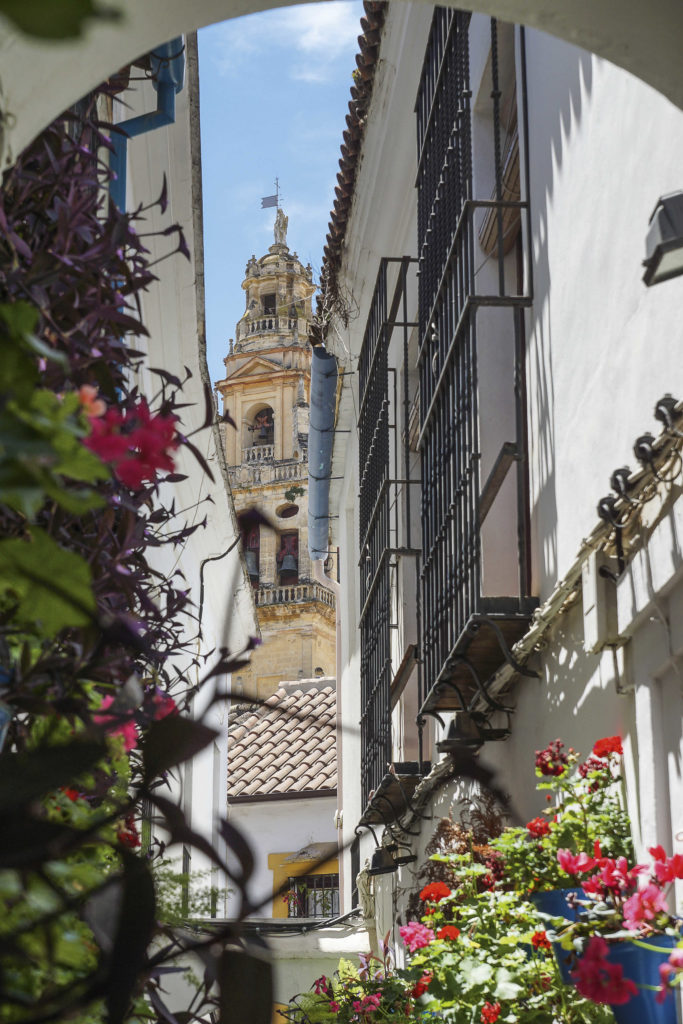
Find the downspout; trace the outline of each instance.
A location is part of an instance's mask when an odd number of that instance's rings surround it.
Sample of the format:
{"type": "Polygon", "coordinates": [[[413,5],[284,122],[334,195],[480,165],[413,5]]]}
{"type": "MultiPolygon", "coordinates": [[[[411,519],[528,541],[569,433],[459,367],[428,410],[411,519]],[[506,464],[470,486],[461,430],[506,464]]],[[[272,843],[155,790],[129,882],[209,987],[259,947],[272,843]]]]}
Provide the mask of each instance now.
{"type": "Polygon", "coordinates": [[[126,206],[127,151],[128,139],[138,136],[175,122],[175,96],[183,89],[185,72],[185,48],[182,35],[156,48],[150,55],[152,83],[157,93],[157,107],[155,111],[136,116],[118,123],[112,137],[113,151],[110,156],[110,168],[114,174],[109,186],[110,197],[119,210],[124,211],[126,206]]]}
{"type": "MultiPolygon", "coordinates": [[[[341,678],[341,629],[340,584],[324,574],[323,563],[329,552],[329,491],[336,410],[338,375],[336,358],[321,347],[314,347],[312,354],[310,399],[308,508],[308,545],[313,579],[332,590],[335,596],[336,719],[337,775],[337,808],[343,807],[342,720],[341,678]]],[[[344,871],[340,875],[340,900],[344,900],[344,871]]]]}

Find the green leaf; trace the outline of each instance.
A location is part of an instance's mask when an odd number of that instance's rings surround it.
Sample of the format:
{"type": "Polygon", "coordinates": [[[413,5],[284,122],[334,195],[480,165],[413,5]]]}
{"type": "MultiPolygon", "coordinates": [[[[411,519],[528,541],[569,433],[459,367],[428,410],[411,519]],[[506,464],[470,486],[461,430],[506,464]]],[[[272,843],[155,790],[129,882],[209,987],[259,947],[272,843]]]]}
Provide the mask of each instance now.
{"type": "Polygon", "coordinates": [[[488,963],[479,961],[472,958],[465,958],[461,964],[460,971],[465,981],[471,986],[483,985],[490,980],[493,975],[493,969],[488,963]]]}
{"type": "Polygon", "coordinates": [[[496,986],[494,990],[494,997],[497,999],[515,999],[523,990],[522,986],[513,981],[513,975],[505,968],[499,968],[496,972],[495,976],[496,980],[496,986]]]}
{"type": "Polygon", "coordinates": [[[79,556],[62,548],[42,530],[33,527],[29,538],[0,541],[0,593],[16,599],[15,619],[25,624],[40,624],[45,634],[52,635],[65,627],[87,625],[92,621],[95,611],[95,602],[91,588],[91,574],[89,565],[79,556]]]}
{"type": "Polygon", "coordinates": [[[63,786],[73,782],[83,773],[93,768],[106,753],[106,745],[91,741],[77,741],[69,744],[42,748],[28,752],[16,753],[4,753],[0,758],[0,811],[14,810],[63,786]]]}
{"type": "Polygon", "coordinates": [[[87,21],[95,19],[115,20],[120,17],[119,12],[109,8],[105,9],[95,5],[92,0],[25,0],[0,0],[0,12],[12,22],[15,26],[28,35],[43,39],[67,39],[77,37],[81,35],[87,21]]]}
{"type": "Polygon", "coordinates": [[[105,998],[109,1024],[121,1024],[129,1011],[131,999],[145,961],[147,948],[154,929],[156,907],[153,878],[145,861],[123,849],[121,855],[123,862],[123,887],[115,937],[110,959],[105,998]]]}
{"type": "Polygon", "coordinates": [[[152,778],[164,771],[192,757],[211,743],[219,735],[216,731],[202,724],[173,713],[154,723],[149,730],[145,741],[143,753],[146,778],[152,778]]]}

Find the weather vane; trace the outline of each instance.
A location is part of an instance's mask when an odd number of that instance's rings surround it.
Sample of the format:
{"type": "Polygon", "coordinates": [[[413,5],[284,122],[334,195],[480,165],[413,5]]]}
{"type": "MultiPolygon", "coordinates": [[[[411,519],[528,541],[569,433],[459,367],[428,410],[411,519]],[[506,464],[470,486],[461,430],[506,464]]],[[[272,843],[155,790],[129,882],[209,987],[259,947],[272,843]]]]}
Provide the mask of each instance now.
{"type": "Polygon", "coordinates": [[[276,191],[274,195],[262,197],[261,204],[261,208],[280,207],[280,200],[279,181],[277,177],[275,178],[276,191]]]}

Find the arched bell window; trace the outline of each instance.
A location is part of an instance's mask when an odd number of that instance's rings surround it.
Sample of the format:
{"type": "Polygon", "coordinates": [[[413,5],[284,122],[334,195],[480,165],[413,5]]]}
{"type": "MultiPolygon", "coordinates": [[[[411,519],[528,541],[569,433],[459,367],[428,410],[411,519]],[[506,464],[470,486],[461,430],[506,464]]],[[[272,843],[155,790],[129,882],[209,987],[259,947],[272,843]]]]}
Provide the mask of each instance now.
{"type": "Polygon", "coordinates": [[[279,575],[279,581],[281,585],[289,585],[298,583],[298,532],[281,534],[279,550],[276,555],[276,559],[279,575]]]}
{"type": "Polygon", "coordinates": [[[259,582],[259,565],[260,543],[260,535],[258,526],[254,526],[242,532],[242,541],[247,570],[252,587],[258,588],[259,582]]]}
{"type": "Polygon", "coordinates": [[[264,407],[255,413],[251,424],[252,440],[252,445],[255,446],[274,444],[274,421],[272,408],[268,407],[264,407]]]}

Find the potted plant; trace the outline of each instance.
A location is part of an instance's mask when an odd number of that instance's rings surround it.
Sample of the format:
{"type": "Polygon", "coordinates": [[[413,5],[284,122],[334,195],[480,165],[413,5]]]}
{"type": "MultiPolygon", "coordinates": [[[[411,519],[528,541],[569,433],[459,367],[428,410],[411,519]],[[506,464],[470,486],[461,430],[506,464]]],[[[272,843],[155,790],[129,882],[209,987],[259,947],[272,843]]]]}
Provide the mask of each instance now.
{"type": "Polygon", "coordinates": [[[558,851],[558,858],[568,873],[581,881],[584,897],[576,900],[577,917],[558,932],[563,947],[581,951],[572,978],[579,992],[593,1001],[612,1005],[617,1024],[676,1024],[676,1012],[673,998],[667,998],[670,989],[680,982],[683,952],[675,946],[680,937],[680,918],[671,912],[668,903],[675,879],[683,879],[683,855],[677,854],[669,857],[661,846],[650,847],[651,863],[630,865],[626,859],[605,856],[597,844],[592,855],[574,855],[565,850],[558,851]]]}
{"type": "MultiPolygon", "coordinates": [[[[622,743],[618,735],[597,740],[589,757],[582,763],[578,753],[557,738],[535,754],[535,771],[538,779],[537,790],[545,795],[546,807],[523,827],[506,828],[499,837],[491,840],[491,846],[502,859],[503,866],[501,886],[511,887],[529,897],[541,912],[553,918],[575,918],[574,899],[583,895],[575,875],[567,871],[558,853],[562,850],[580,859],[589,857],[581,851],[594,849],[597,843],[606,856],[633,858],[629,817],[620,804],[622,743]]],[[[574,961],[558,945],[555,950],[566,982],[574,961]]]]}
{"type": "Polygon", "coordinates": [[[497,888],[495,861],[490,850],[478,844],[476,852],[436,855],[434,859],[447,865],[455,881],[452,887],[440,880],[426,885],[419,894],[425,910],[420,921],[413,921],[399,928],[412,967],[430,980],[416,1007],[424,1019],[446,1019],[455,1024],[492,1024],[496,1021],[523,1021],[529,1024],[551,1024],[555,1021],[608,1024],[609,1012],[562,983],[552,954],[551,945],[535,907],[514,890],[497,888]]]}

